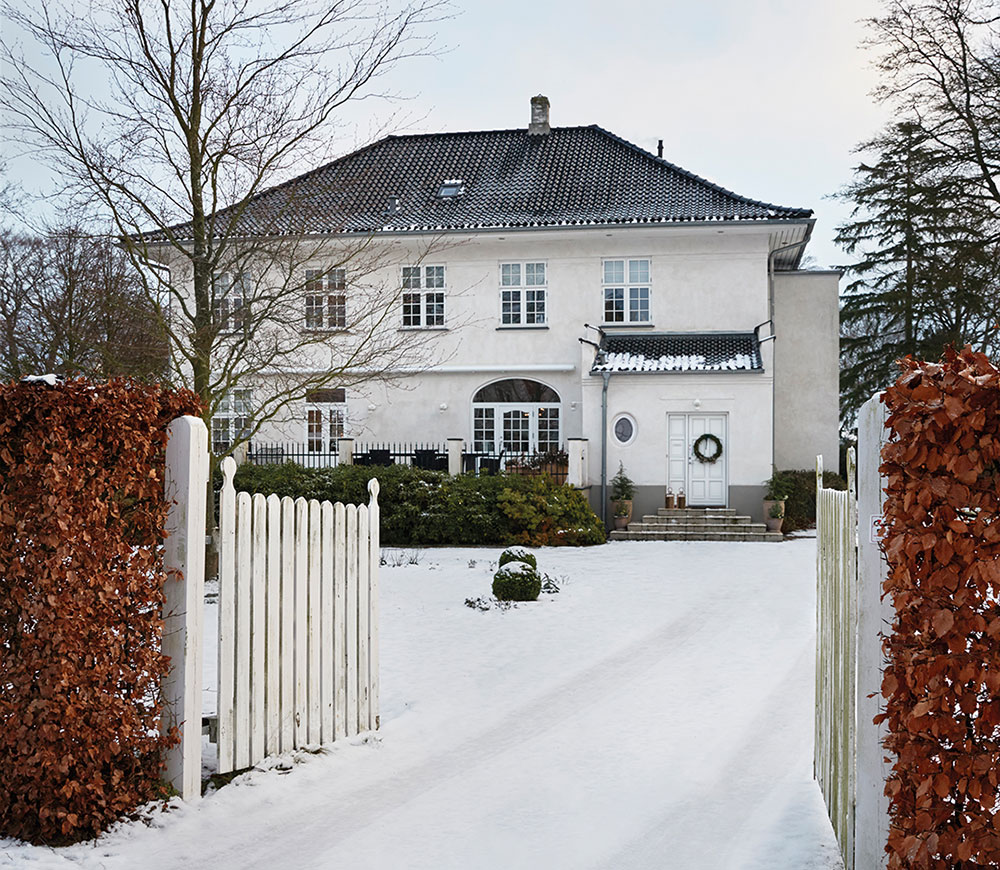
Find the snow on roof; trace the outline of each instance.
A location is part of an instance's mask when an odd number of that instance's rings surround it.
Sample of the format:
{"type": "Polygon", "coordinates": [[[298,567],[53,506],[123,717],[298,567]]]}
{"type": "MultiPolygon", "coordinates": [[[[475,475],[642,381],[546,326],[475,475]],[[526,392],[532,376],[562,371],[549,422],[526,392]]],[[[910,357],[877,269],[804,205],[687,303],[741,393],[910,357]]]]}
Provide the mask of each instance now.
{"type": "Polygon", "coordinates": [[[591,370],[593,372],[656,372],[661,373],[758,371],[763,369],[758,340],[753,332],[743,333],[666,333],[605,335],[591,370]]]}

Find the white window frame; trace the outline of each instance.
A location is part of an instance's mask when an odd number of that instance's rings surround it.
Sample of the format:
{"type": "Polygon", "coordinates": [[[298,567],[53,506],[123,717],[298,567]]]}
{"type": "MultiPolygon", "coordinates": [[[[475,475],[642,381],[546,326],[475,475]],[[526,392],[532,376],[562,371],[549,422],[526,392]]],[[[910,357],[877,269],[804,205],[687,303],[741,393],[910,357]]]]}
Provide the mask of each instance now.
{"type": "MultiPolygon", "coordinates": [[[[348,408],[345,394],[344,401],[318,401],[307,396],[305,404],[305,439],[306,451],[311,454],[337,453],[339,446],[336,441],[346,436],[348,421],[348,408]],[[320,427],[318,432],[316,426],[320,427]]],[[[315,393],[320,394],[331,391],[318,389],[315,393]]]]}
{"type": "Polygon", "coordinates": [[[347,329],[347,305],[346,270],[342,268],[305,270],[305,280],[303,297],[304,313],[304,329],[311,332],[342,331],[347,329]]]}
{"type": "Polygon", "coordinates": [[[500,328],[546,328],[548,324],[547,278],[548,274],[547,261],[513,261],[499,263],[499,324],[500,328]],[[541,267],[542,280],[538,282],[538,267],[541,267]],[[529,283],[529,266],[533,274],[533,280],[529,283]],[[529,306],[535,306],[535,310],[529,315],[529,306]],[[538,310],[539,303],[541,308],[540,317],[538,310]]]}
{"type": "Polygon", "coordinates": [[[252,417],[252,390],[248,388],[239,388],[230,391],[220,399],[211,421],[211,437],[213,454],[217,456],[227,453],[238,439],[250,432],[252,417]]]}
{"type": "Polygon", "coordinates": [[[603,325],[613,326],[631,324],[652,325],[651,311],[652,267],[650,257],[603,258],[601,266],[602,292],[601,298],[603,325]],[[609,301],[620,307],[621,318],[609,319],[609,313],[617,314],[617,311],[609,312],[609,301]],[[621,264],[621,276],[611,275],[609,280],[608,268],[614,264],[621,264]]]}
{"type": "Polygon", "coordinates": [[[215,273],[212,277],[212,302],[213,318],[217,324],[219,334],[229,334],[241,332],[248,328],[249,304],[247,282],[247,277],[245,273],[226,272],[215,273]]]}
{"type": "Polygon", "coordinates": [[[446,329],[446,266],[439,264],[424,265],[415,264],[402,267],[400,275],[401,295],[401,324],[403,329],[446,329]]]}
{"type": "Polygon", "coordinates": [[[473,403],[471,427],[474,451],[489,453],[503,449],[508,458],[520,455],[530,455],[536,451],[540,454],[553,450],[561,449],[564,423],[561,403],[543,403],[518,402],[514,403],[473,403]],[[504,439],[503,425],[505,412],[524,413],[528,423],[527,432],[528,450],[523,453],[511,449],[504,439]],[[545,439],[546,449],[542,448],[540,411],[549,416],[555,413],[555,439],[545,439]],[[483,412],[483,418],[490,414],[493,438],[482,437],[489,434],[477,419],[477,411],[483,412]],[[492,447],[486,448],[487,442],[492,447]]]}

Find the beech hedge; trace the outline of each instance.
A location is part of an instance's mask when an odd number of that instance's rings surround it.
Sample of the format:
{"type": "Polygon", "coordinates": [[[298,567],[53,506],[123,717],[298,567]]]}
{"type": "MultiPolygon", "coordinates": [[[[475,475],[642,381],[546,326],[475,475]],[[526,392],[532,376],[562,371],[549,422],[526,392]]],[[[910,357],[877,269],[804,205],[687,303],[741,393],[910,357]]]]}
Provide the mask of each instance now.
{"type": "Polygon", "coordinates": [[[97,835],[116,819],[148,801],[165,795],[160,753],[177,738],[175,730],[160,736],[160,685],[169,661],[161,652],[164,574],[162,552],[167,507],[162,490],[167,426],[176,416],[201,412],[197,396],[120,379],[100,384],[76,379],[52,386],[42,383],[0,383],[0,834],[39,843],[60,844],[97,835]]]}
{"type": "Polygon", "coordinates": [[[368,502],[367,482],[375,476],[380,483],[381,543],[391,546],[472,545],[592,545],[606,542],[605,529],[581,492],[569,486],[557,484],[547,475],[531,476],[514,475],[458,476],[400,465],[382,467],[356,466],[310,469],[294,463],[255,466],[246,463],[239,468],[234,481],[237,490],[360,504],[368,502]]]}

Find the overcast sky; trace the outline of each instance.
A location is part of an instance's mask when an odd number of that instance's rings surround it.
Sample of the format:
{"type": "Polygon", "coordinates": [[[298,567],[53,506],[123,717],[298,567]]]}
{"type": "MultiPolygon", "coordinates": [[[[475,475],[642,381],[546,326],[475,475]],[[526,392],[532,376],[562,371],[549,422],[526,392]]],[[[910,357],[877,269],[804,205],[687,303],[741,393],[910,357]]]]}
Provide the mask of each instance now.
{"type": "MultiPolygon", "coordinates": [[[[835,225],[847,216],[847,207],[827,198],[849,180],[857,158],[851,148],[875,132],[887,115],[868,95],[875,82],[869,54],[858,46],[865,33],[861,19],[879,12],[878,0],[807,2],[800,0],[601,0],[549,0],[454,0],[455,16],[436,25],[439,54],[405,61],[383,85],[408,96],[392,127],[397,133],[515,128],[528,125],[530,96],[541,93],[550,97],[552,125],[597,124],[655,153],[657,139],[663,139],[665,158],[740,194],[787,206],[812,207],[818,220],[809,252],[822,267],[846,261],[832,241],[835,225]]],[[[347,138],[361,143],[385,123],[386,106],[366,101],[351,112],[358,131],[347,138]]],[[[32,186],[33,164],[19,159],[10,168],[32,186]]]]}

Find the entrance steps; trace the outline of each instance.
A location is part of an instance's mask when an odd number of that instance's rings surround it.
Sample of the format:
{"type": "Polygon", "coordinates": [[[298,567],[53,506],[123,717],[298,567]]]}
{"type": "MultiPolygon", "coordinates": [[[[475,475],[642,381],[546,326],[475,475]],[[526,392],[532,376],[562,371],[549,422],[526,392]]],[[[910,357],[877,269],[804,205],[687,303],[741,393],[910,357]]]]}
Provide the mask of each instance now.
{"type": "Polygon", "coordinates": [[[626,529],[611,531],[610,540],[677,540],[700,541],[748,541],[759,542],[784,540],[781,532],[768,532],[764,523],[754,523],[750,516],[738,515],[732,508],[694,508],[670,509],[660,508],[655,515],[644,515],[639,522],[631,522],[626,529]]]}

